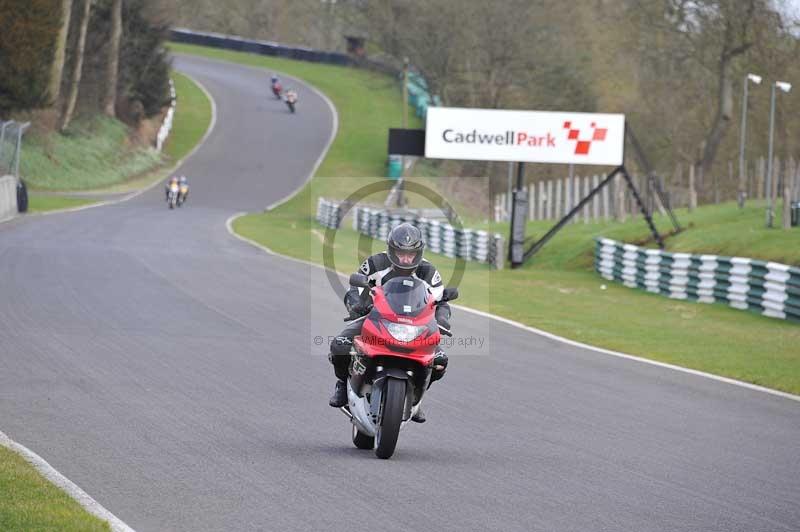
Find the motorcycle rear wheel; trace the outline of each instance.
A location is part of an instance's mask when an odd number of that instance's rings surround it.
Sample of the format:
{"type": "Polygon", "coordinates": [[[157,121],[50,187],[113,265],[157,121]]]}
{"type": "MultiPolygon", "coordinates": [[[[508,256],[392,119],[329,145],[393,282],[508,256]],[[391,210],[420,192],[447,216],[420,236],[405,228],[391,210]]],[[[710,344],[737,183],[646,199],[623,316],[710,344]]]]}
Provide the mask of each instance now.
{"type": "Polygon", "coordinates": [[[405,404],[406,382],[395,378],[388,378],[386,382],[386,388],[383,395],[383,412],[380,424],[377,428],[376,441],[377,446],[375,450],[376,456],[382,459],[389,459],[394,453],[398,438],[405,404]]]}
{"type": "Polygon", "coordinates": [[[375,445],[375,438],[363,433],[353,423],[352,428],[352,440],[354,445],[359,449],[372,450],[375,445]]]}

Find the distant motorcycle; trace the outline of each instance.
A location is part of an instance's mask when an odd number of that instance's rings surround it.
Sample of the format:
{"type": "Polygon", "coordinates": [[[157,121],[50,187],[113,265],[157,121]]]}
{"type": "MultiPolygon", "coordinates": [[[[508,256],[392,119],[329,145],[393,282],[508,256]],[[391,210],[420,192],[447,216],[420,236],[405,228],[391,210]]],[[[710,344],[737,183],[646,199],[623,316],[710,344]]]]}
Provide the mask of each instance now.
{"type": "Polygon", "coordinates": [[[280,83],[274,83],[271,85],[271,89],[276,99],[281,99],[282,87],[280,83]]]}
{"type": "Polygon", "coordinates": [[[170,210],[172,209],[177,205],[179,193],[179,187],[177,183],[172,183],[169,187],[167,198],[167,202],[170,210]]]}
{"type": "Polygon", "coordinates": [[[187,199],[189,190],[189,185],[183,184],[179,186],[178,194],[176,203],[179,208],[187,199]]]}
{"type": "Polygon", "coordinates": [[[288,90],[286,96],[285,101],[291,113],[295,113],[295,109],[296,103],[298,99],[297,94],[292,90],[288,90]]]}

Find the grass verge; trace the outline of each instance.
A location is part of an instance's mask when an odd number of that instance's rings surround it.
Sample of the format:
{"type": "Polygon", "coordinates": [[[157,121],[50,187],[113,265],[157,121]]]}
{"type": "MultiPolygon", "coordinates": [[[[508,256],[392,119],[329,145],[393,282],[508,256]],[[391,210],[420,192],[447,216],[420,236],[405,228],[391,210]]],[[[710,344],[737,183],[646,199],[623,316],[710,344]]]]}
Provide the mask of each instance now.
{"type": "Polygon", "coordinates": [[[73,208],[94,203],[95,201],[91,199],[69,197],[53,195],[44,195],[32,193],[29,195],[28,212],[43,212],[73,208]]]}
{"type": "Polygon", "coordinates": [[[49,482],[18,454],[0,445],[0,512],[0,530],[7,531],[57,530],[63,532],[110,531],[109,524],[88,513],[72,498],[49,482]]]}
{"type": "MultiPolygon", "coordinates": [[[[525,269],[493,271],[482,265],[468,264],[461,287],[461,304],[491,312],[577,341],[800,394],[800,326],[720,306],[677,301],[605,282],[591,270],[593,237],[599,235],[634,242],[648,239],[647,225],[641,222],[568,225],[525,269]]],[[[234,222],[234,231],[283,254],[321,263],[325,229],[313,222],[317,196],[343,197],[383,174],[387,129],[401,123],[400,92],[394,81],[360,70],[275,59],[250,54],[182,45],[170,45],[175,50],[284,72],[312,83],[330,98],[339,112],[340,130],[316,177],[293,199],[270,212],[247,215],[234,222]],[[336,175],[356,177],[329,178],[336,175]]],[[[760,211],[756,205],[742,213],[726,205],[700,209],[691,214],[678,212],[683,224],[692,226],[669,242],[675,250],[740,255],[794,262],[800,257],[800,246],[793,246],[797,233],[761,230],[760,211]]],[[[333,248],[337,270],[351,274],[359,263],[357,232],[344,228],[337,232],[333,248]]],[[[445,276],[455,268],[454,260],[430,255],[445,276]]],[[[530,223],[528,235],[541,235],[552,224],[545,222],[530,223]]],[[[487,224],[487,228],[506,232],[503,225],[487,224]]],[[[660,217],[657,222],[664,231],[668,221],[660,217]]],[[[372,242],[373,250],[380,249],[381,243],[372,242]]]]}

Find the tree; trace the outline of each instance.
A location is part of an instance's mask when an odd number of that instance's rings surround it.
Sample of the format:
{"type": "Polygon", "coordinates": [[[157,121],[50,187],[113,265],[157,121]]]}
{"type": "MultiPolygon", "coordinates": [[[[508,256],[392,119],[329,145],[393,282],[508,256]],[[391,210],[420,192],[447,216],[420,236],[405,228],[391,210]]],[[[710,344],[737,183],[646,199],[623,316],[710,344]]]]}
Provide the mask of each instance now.
{"type": "Polygon", "coordinates": [[[66,53],[67,38],[70,24],[72,5],[72,0],[61,0],[61,20],[57,37],[55,43],[54,55],[50,75],[50,81],[48,89],[48,97],[52,104],[56,104],[59,98],[66,53]]]}
{"type": "Polygon", "coordinates": [[[57,0],[29,0],[22,2],[15,0],[0,0],[0,69],[0,113],[4,114],[10,110],[36,108],[48,104],[48,89],[51,77],[51,69],[53,61],[54,42],[60,27],[60,14],[54,3],[57,0]]]}
{"type": "Polygon", "coordinates": [[[642,20],[651,50],[645,53],[660,54],[664,60],[653,60],[653,64],[682,64],[683,68],[672,73],[676,77],[698,75],[688,69],[699,69],[702,74],[695,79],[709,92],[704,95],[714,113],[705,125],[706,133],[693,141],[700,147],[693,158],[696,166],[705,174],[710,173],[718,151],[734,116],[733,105],[735,61],[746,53],[754,44],[755,34],[754,28],[759,19],[773,13],[768,0],[668,0],[656,2],[648,0],[637,0],[634,5],[645,14],[642,20]]]}
{"type": "Polygon", "coordinates": [[[66,104],[59,124],[59,130],[63,132],[67,129],[72,118],[77,100],[82,70],[86,38],[90,17],[91,6],[92,0],[82,0],[81,9],[82,9],[79,33],[76,46],[75,55],[66,104]]]}
{"type": "Polygon", "coordinates": [[[111,117],[115,116],[115,109],[118,79],[119,55],[120,45],[122,33],[122,0],[112,0],[111,11],[111,29],[106,72],[105,95],[103,107],[106,115],[111,117]]]}

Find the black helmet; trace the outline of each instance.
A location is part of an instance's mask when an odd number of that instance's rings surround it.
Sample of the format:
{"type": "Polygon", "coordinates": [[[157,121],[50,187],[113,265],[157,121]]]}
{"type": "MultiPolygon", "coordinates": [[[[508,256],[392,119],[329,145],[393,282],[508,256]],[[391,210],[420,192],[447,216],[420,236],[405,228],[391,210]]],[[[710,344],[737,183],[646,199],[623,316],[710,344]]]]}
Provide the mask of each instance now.
{"type": "Polygon", "coordinates": [[[387,254],[390,261],[394,268],[408,273],[412,272],[421,264],[425,245],[420,229],[406,222],[394,227],[389,233],[387,240],[387,254]],[[404,254],[409,253],[414,253],[413,260],[402,260],[398,257],[398,253],[404,254]]]}

